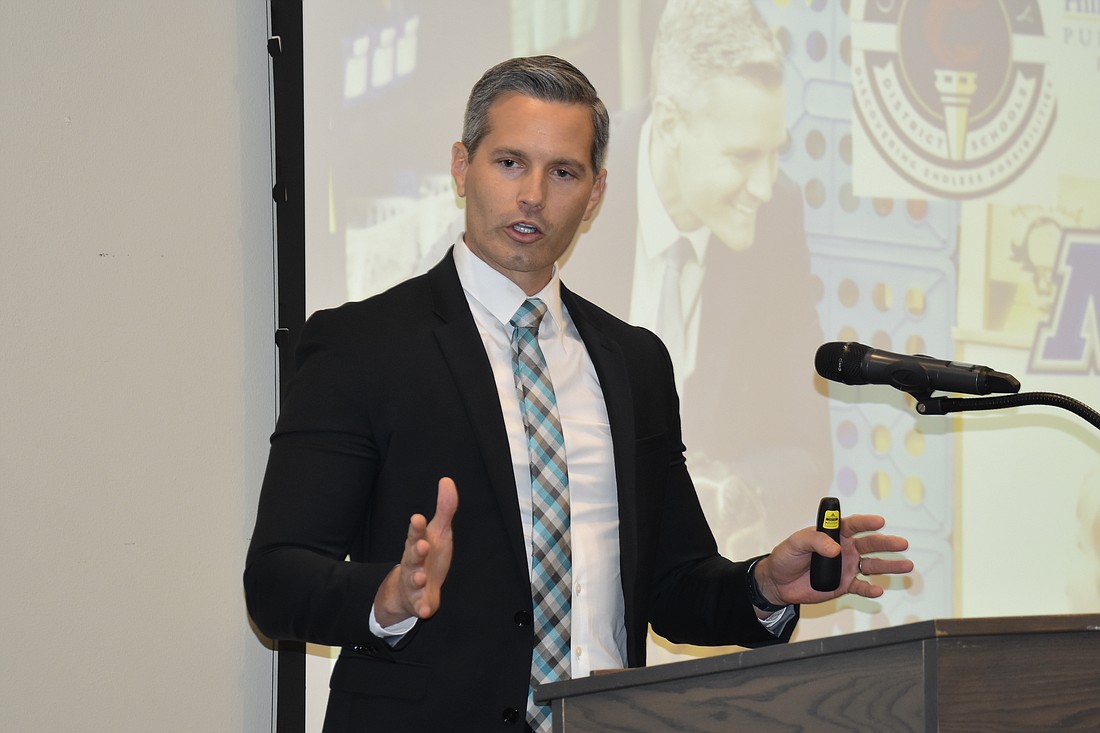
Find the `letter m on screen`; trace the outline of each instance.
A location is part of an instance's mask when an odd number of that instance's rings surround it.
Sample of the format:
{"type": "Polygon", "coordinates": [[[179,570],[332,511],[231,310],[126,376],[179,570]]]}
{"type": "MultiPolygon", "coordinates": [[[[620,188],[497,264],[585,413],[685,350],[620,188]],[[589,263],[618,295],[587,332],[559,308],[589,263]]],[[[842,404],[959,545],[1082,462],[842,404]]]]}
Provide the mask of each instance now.
{"type": "Polygon", "coordinates": [[[1063,233],[1053,277],[1057,285],[1057,296],[1049,321],[1038,329],[1032,353],[1030,371],[1037,372],[1076,374],[1100,373],[1100,230],[1067,229],[1063,233]]]}

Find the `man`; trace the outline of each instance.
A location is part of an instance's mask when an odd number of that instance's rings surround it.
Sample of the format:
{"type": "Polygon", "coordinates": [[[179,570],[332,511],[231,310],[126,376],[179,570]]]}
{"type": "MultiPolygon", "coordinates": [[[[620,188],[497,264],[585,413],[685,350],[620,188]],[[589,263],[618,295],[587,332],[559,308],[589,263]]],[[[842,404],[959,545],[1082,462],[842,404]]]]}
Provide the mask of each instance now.
{"type": "MultiPolygon", "coordinates": [[[[813,507],[828,490],[832,475],[832,447],[827,402],[816,390],[811,365],[815,348],[824,340],[815,307],[822,290],[812,274],[803,224],[803,206],[798,186],[777,170],[778,155],[787,143],[783,51],[749,0],[670,0],[661,15],[652,52],[651,97],[643,108],[616,116],[610,151],[611,185],[586,238],[599,245],[578,244],[563,267],[563,280],[611,312],[656,332],[670,349],[676,373],[687,446],[708,460],[716,484],[742,486],[737,503],[756,495],[791,506],[813,507]],[[688,248],[686,260],[673,264],[678,241],[688,248]],[[674,283],[671,300],[666,297],[670,275],[674,283]]],[[[791,511],[762,521],[772,537],[791,531],[791,511]]]]}
{"type": "MultiPolygon", "coordinates": [[[[584,676],[594,669],[644,665],[647,623],[673,640],[704,644],[762,644],[790,638],[799,603],[823,601],[850,592],[876,598],[883,591],[857,575],[862,554],[904,550],[905,539],[872,533],[884,524],[880,516],[846,518],[841,546],[809,527],[787,539],[761,560],[734,563],[719,556],[684,463],[671,363],[660,341],[648,331],[627,325],[571,292],[558,281],[556,263],[604,193],[608,114],[585,77],[569,64],[551,56],[507,61],[487,71],[471,92],[462,140],[451,151],[457,194],[466,198],[466,233],[434,269],[374,298],[313,315],[302,334],[298,369],[276,429],[245,574],[246,599],[253,618],[265,635],[344,647],[332,677],[325,731],[549,731],[547,708],[531,702],[531,686],[551,678],[584,676]],[[843,554],[843,577],[836,593],[809,589],[809,556],[843,554]],[[564,485],[566,527],[548,530],[547,475],[564,485]],[[539,388],[550,393],[555,429],[536,426],[529,409],[539,388]],[[546,585],[559,595],[566,579],[559,617],[545,619],[546,585]],[[546,571],[547,534],[552,554],[568,540],[563,566],[546,571]],[[528,309],[547,311],[538,326],[525,326],[528,309]],[[534,337],[545,365],[527,363],[534,337]],[[529,385],[534,371],[547,383],[529,385]]],[[[863,573],[909,572],[909,561],[864,558],[863,573]]]]}

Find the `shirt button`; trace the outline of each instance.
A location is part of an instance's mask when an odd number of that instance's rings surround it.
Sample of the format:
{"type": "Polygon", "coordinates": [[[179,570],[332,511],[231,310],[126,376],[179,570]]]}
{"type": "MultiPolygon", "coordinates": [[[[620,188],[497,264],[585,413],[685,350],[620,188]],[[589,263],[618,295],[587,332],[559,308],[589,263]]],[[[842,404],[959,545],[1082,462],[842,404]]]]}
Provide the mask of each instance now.
{"type": "Polygon", "coordinates": [[[575,594],[579,596],[580,595],[582,591],[582,587],[580,582],[576,582],[574,590],[575,594]]]}
{"type": "Polygon", "coordinates": [[[581,658],[583,652],[582,647],[576,647],[575,650],[575,654],[578,659],[581,658]]]}
{"type": "Polygon", "coordinates": [[[515,624],[519,627],[529,626],[532,622],[532,617],[530,613],[523,611],[515,613],[514,620],[515,624]]]}
{"type": "Polygon", "coordinates": [[[518,718],[518,711],[514,708],[505,708],[502,713],[502,718],[503,722],[510,723],[515,723],[518,718]]]}

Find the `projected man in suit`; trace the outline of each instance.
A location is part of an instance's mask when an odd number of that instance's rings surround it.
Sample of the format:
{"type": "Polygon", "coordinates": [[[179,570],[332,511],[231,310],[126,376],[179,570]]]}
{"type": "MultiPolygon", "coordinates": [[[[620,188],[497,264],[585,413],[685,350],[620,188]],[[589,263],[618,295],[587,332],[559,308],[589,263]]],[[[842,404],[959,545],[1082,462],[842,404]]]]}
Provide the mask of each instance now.
{"type": "MultiPolygon", "coordinates": [[[[652,95],[645,108],[615,116],[610,153],[608,193],[586,238],[600,244],[576,247],[563,267],[563,279],[610,311],[658,333],[672,352],[688,446],[704,455],[720,483],[733,480],[773,501],[782,495],[784,506],[810,506],[828,490],[832,475],[832,453],[827,401],[814,385],[813,353],[823,339],[816,310],[821,284],[812,276],[803,223],[803,206],[798,186],[778,171],[777,157],[787,143],[782,50],[749,0],[670,0],[660,18],[652,55],[652,95]]],[[[772,532],[787,532],[790,513],[770,513],[765,525],[772,532]]]]}
{"type": "MultiPolygon", "coordinates": [[[[569,290],[558,278],[556,262],[604,194],[608,114],[584,75],[554,56],[506,61],[486,72],[470,94],[462,140],[452,148],[452,170],[458,194],[467,201],[465,235],[434,269],[369,300],[314,314],[302,332],[295,375],[274,435],[245,574],[247,606],[259,628],[269,636],[344,647],[332,677],[325,731],[548,731],[545,707],[530,702],[530,686],[558,676],[533,669],[533,657],[553,641],[540,623],[532,594],[559,575],[569,578],[564,591],[565,677],[585,676],[593,669],[643,665],[647,624],[674,640],[705,644],[761,644],[789,639],[800,603],[822,602],[848,592],[874,597],[884,592],[856,573],[861,554],[905,549],[904,539],[875,533],[884,523],[880,516],[845,518],[839,547],[813,528],[798,531],[757,561],[732,562],[719,555],[686,469],[671,362],[657,336],[622,322],[569,290]],[[548,307],[536,336],[551,379],[565,452],[539,441],[513,371],[513,320],[531,298],[548,307]],[[547,452],[562,460],[569,544],[553,539],[571,567],[551,579],[533,571],[544,511],[533,474],[547,452]],[[835,593],[812,591],[807,576],[813,551],[842,556],[843,576],[835,593]]],[[[864,573],[909,572],[911,562],[864,558],[864,573]]]]}

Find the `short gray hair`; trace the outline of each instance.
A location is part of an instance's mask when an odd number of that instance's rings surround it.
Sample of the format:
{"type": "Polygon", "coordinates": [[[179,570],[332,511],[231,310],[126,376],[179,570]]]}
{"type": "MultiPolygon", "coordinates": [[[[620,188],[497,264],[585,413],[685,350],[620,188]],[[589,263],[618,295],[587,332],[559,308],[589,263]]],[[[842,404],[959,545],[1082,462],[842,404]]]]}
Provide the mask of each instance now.
{"type": "Polygon", "coordinates": [[[516,93],[544,101],[587,106],[591,113],[593,128],[591,159],[594,176],[602,168],[609,140],[609,114],[595,89],[586,76],[570,63],[554,56],[544,55],[509,59],[490,68],[473,87],[466,106],[462,140],[471,158],[483,139],[490,131],[488,116],[489,107],[502,95],[516,93]]]}
{"type": "Polygon", "coordinates": [[[652,55],[652,91],[654,96],[663,95],[679,100],[697,91],[700,85],[713,79],[740,76],[749,78],[770,88],[782,85],[784,60],[782,49],[771,30],[755,8],[751,0],[668,0],[659,22],[652,55]]]}

